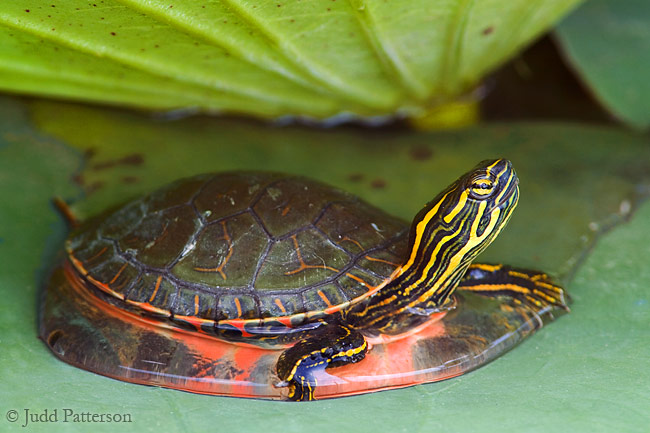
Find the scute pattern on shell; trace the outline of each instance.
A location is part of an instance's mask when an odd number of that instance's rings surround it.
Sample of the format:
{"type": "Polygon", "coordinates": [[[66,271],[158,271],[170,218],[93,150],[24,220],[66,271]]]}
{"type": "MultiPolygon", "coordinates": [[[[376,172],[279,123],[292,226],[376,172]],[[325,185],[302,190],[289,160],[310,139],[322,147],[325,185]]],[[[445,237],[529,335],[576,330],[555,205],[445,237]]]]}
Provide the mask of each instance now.
{"type": "Polygon", "coordinates": [[[91,278],[109,287],[113,296],[144,303],[173,314],[213,320],[249,319],[285,316],[323,309],[345,303],[363,295],[389,277],[406,256],[408,230],[406,224],[348,193],[309,179],[272,173],[236,172],[202,175],[177,181],[110,214],[97,217],[71,236],[67,248],[70,255],[81,265],[91,278]]]}

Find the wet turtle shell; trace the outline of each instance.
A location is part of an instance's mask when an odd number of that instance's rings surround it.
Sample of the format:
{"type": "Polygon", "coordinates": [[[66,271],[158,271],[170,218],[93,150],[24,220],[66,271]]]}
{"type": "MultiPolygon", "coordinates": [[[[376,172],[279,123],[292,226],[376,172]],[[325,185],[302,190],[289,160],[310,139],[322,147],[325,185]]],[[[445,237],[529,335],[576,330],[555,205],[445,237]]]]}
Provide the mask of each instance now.
{"type": "Polygon", "coordinates": [[[309,179],[273,173],[236,172],[202,175],[177,181],[110,213],[98,216],[71,235],[66,246],[71,262],[82,275],[110,298],[124,301],[131,307],[183,322],[191,318],[199,319],[203,324],[231,322],[243,319],[301,318],[334,312],[372,294],[406,258],[408,228],[403,221],[390,216],[353,195],[309,179]]]}

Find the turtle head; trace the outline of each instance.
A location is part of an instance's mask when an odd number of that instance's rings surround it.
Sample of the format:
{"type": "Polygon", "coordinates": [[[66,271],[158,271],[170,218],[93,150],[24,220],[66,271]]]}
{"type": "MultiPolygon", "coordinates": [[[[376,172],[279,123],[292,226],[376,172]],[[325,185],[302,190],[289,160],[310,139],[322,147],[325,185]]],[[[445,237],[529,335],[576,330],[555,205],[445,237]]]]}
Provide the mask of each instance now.
{"type": "Polygon", "coordinates": [[[474,258],[492,242],[507,222],[518,201],[518,179],[510,161],[503,159],[484,161],[459,178],[425,206],[416,216],[413,221],[410,234],[410,254],[407,261],[400,269],[394,281],[410,298],[414,297],[430,305],[441,306],[453,291],[467,268],[474,258]]]}

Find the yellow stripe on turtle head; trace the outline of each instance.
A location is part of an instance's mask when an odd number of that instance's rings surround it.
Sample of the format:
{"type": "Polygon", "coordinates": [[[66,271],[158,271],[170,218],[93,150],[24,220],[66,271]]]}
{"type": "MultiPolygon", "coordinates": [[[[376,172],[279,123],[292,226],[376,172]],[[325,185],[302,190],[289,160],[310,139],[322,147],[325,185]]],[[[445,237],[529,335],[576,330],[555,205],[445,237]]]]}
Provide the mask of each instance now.
{"type": "Polygon", "coordinates": [[[445,292],[444,299],[451,293],[465,269],[477,255],[487,247],[506,224],[518,200],[518,180],[510,162],[503,159],[481,162],[472,170],[462,176],[440,194],[415,216],[412,227],[410,243],[411,249],[409,258],[396,274],[391,285],[397,284],[406,296],[418,295],[412,299],[437,296],[445,292]]]}

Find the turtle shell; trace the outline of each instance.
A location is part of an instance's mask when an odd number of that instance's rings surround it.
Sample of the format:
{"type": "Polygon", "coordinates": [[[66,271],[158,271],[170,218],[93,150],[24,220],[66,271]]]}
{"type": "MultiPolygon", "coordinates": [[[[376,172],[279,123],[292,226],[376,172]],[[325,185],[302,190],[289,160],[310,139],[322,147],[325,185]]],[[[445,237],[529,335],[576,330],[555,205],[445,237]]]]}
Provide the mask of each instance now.
{"type": "Polygon", "coordinates": [[[406,257],[408,227],[404,221],[390,216],[351,194],[309,179],[273,173],[236,172],[202,175],[177,181],[118,209],[93,219],[71,235],[66,246],[70,261],[83,278],[115,302],[124,301],[132,308],[169,317],[188,317],[211,322],[317,315],[318,311],[330,313],[367,297],[386,281],[406,257]]]}

